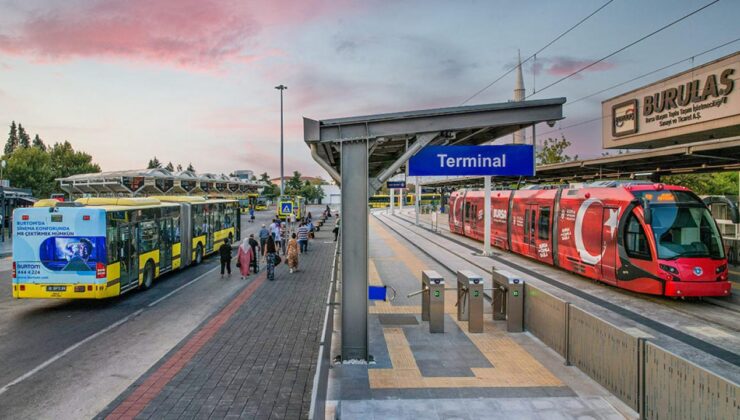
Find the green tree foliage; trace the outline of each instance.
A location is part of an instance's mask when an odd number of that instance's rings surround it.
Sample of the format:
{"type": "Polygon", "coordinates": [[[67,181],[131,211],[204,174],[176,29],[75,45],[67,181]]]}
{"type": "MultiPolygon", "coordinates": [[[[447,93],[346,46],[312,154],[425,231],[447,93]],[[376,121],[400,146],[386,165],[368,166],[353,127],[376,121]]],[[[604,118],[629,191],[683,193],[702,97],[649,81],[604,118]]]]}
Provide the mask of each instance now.
{"type": "Polygon", "coordinates": [[[37,148],[17,148],[7,159],[6,177],[10,182],[12,186],[23,188],[31,188],[35,197],[48,197],[55,188],[54,173],[52,169],[50,154],[47,153],[37,148]]]}
{"type": "Polygon", "coordinates": [[[577,160],[578,156],[576,155],[572,157],[565,154],[566,149],[572,144],[562,135],[561,139],[549,138],[543,142],[542,147],[539,151],[536,152],[537,164],[540,165],[551,164],[565,162],[573,160],[577,160]]]}
{"type": "Polygon", "coordinates": [[[149,160],[148,164],[147,169],[155,169],[163,167],[161,163],[156,156],[154,158],[149,160]]]}
{"type": "Polygon", "coordinates": [[[688,188],[699,195],[738,195],[739,183],[739,176],[738,172],[725,172],[723,173],[689,174],[667,176],[661,177],[661,182],[668,184],[683,186],[688,188]]]}
{"type": "MultiPolygon", "coordinates": [[[[50,164],[54,178],[62,178],[77,174],[101,172],[100,166],[92,162],[92,156],[84,152],[79,151],[75,151],[69,141],[61,143],[55,143],[48,151],[50,158],[50,164]]],[[[56,185],[54,181],[54,190],[59,191],[56,185]]]]}
{"type": "Polygon", "coordinates": [[[9,136],[4,149],[4,155],[10,155],[18,146],[18,133],[17,126],[14,120],[11,124],[10,129],[9,136]]]}
{"type": "Polygon", "coordinates": [[[268,173],[265,172],[260,175],[259,181],[266,183],[268,183],[270,182],[270,178],[268,174],[268,173]]]}
{"type": "Polygon", "coordinates": [[[271,199],[279,195],[280,189],[277,185],[271,183],[269,175],[265,172],[260,175],[259,180],[267,185],[262,189],[261,195],[262,195],[271,199]]]}
{"type": "Polygon", "coordinates": [[[46,145],[44,143],[37,133],[33,139],[32,146],[39,149],[43,151],[46,151],[47,149],[46,145]]]}
{"type": "Polygon", "coordinates": [[[165,167],[165,169],[171,172],[174,172],[174,167],[172,163],[173,162],[168,162],[168,163],[165,167]]]}
{"type": "Polygon", "coordinates": [[[303,183],[301,179],[301,173],[297,171],[294,171],[292,176],[285,183],[285,193],[289,195],[300,195],[302,187],[303,187],[303,183]]]}
{"type": "Polygon", "coordinates": [[[26,148],[30,147],[30,138],[26,131],[24,127],[19,123],[18,126],[18,143],[19,147],[26,148]]]}

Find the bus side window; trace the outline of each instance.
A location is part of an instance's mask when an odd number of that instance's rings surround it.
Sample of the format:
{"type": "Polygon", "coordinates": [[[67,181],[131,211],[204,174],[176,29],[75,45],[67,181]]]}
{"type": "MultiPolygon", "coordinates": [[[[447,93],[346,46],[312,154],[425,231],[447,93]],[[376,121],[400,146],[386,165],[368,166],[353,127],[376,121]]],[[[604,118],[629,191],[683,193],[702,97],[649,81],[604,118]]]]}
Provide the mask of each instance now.
{"type": "Polygon", "coordinates": [[[530,215],[530,211],[526,208],[524,215],[524,221],[523,225],[524,229],[524,243],[528,242],[530,223],[529,225],[530,215]]]}
{"type": "MultiPolygon", "coordinates": [[[[107,264],[112,264],[118,261],[118,230],[117,226],[108,226],[106,230],[106,236],[107,258],[107,264]]],[[[109,219],[109,225],[111,222],[109,217],[109,219]]]]}
{"type": "Polygon", "coordinates": [[[550,207],[541,207],[540,210],[538,226],[538,238],[542,240],[549,240],[550,226],[550,207]]]}
{"type": "Polygon", "coordinates": [[[180,242],[180,216],[178,211],[173,217],[172,219],[173,227],[173,243],[177,243],[180,242]]]}
{"type": "Polygon", "coordinates": [[[639,259],[647,260],[651,260],[651,255],[646,235],[642,227],[634,214],[630,214],[626,224],[625,235],[625,248],[628,256],[639,259]]]}

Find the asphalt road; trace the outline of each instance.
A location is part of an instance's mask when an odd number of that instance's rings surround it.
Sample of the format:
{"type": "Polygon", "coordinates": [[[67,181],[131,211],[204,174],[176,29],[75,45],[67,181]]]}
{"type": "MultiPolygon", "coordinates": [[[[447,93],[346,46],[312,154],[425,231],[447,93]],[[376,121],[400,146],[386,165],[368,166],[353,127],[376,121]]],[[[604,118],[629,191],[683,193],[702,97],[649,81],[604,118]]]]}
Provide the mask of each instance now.
{"type": "MultiPolygon", "coordinates": [[[[203,264],[164,276],[150,289],[103,301],[54,300],[13,300],[11,294],[11,258],[0,259],[0,418],[89,418],[95,415],[210,315],[248,284],[235,273],[231,278],[220,279],[217,258],[210,257],[203,264]]],[[[258,212],[256,224],[242,218],[243,233],[257,233],[262,222],[269,222],[272,211],[258,212]]]]}

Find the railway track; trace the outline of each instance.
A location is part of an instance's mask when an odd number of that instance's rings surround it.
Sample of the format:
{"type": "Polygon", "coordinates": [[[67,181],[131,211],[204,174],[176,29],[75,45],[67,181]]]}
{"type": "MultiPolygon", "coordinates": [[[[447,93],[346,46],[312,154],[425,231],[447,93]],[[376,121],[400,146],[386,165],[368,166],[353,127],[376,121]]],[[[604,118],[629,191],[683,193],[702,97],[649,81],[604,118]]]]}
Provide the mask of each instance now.
{"type": "MultiPolygon", "coordinates": [[[[637,312],[586,292],[575,287],[507,259],[500,255],[488,257],[499,264],[521,272],[610,311],[631,320],[636,323],[702,351],[740,368],[740,354],[708,342],[698,337],[686,333],[678,329],[637,312]]],[[[373,214],[375,218],[433,260],[450,271],[455,273],[455,269],[429,252],[420,242],[437,247],[442,246],[437,238],[441,238],[473,252],[480,252],[478,248],[457,239],[438,233],[426,228],[422,228],[426,236],[407,226],[415,226],[406,216],[390,218],[383,215],[373,214]],[[434,235],[436,240],[430,239],[427,235],[434,235]],[[410,235],[421,240],[411,240],[410,235]]],[[[490,269],[483,266],[471,258],[472,253],[467,255],[455,252],[444,246],[445,251],[486,273],[491,274],[490,269]]],[[[683,313],[706,322],[714,323],[714,321],[703,319],[692,313],[683,313]]],[[[737,324],[731,327],[723,326],[737,332],[737,324]]],[[[672,311],[677,309],[669,307],[672,311]]],[[[644,298],[640,295],[635,297],[644,298]]]]}

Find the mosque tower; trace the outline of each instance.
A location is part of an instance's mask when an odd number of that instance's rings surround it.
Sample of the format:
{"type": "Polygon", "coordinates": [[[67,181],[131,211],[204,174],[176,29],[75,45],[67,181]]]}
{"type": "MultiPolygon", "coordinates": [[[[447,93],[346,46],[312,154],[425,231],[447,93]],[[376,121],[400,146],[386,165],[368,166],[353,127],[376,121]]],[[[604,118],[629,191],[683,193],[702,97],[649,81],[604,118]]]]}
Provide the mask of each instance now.
{"type": "MultiPolygon", "coordinates": [[[[518,102],[525,100],[525,91],[523,79],[522,68],[521,56],[518,50],[518,65],[516,73],[516,80],[515,87],[513,93],[513,101],[518,102]]],[[[513,135],[513,144],[523,144],[525,140],[525,133],[524,129],[516,131],[513,135]]]]}

